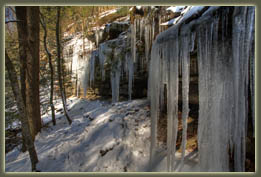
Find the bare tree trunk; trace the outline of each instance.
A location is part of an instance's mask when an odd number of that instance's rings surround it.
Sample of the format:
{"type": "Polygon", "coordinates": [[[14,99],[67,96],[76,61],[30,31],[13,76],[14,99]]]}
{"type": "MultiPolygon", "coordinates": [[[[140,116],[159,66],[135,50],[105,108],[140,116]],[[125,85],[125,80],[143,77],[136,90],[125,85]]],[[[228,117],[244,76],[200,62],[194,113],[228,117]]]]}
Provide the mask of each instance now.
{"type": "Polygon", "coordinates": [[[27,59],[26,86],[26,106],[29,122],[32,126],[30,126],[32,132],[33,140],[34,140],[36,134],[41,131],[41,125],[42,127],[41,121],[40,110],[39,87],[39,7],[35,7],[29,6],[30,7],[26,7],[27,17],[27,31],[28,33],[27,37],[27,41],[25,41],[27,55],[27,59]]]}
{"type": "Polygon", "coordinates": [[[48,57],[50,70],[50,80],[51,78],[50,84],[51,88],[50,93],[50,104],[52,115],[52,121],[54,126],[56,125],[55,114],[55,108],[53,102],[53,70],[51,54],[48,49],[47,46],[47,32],[46,25],[44,21],[44,17],[43,16],[41,21],[40,21],[42,26],[44,30],[44,47],[48,57]]]}
{"type": "Polygon", "coordinates": [[[14,96],[16,101],[19,112],[19,117],[23,128],[22,129],[22,135],[24,136],[26,148],[28,149],[30,158],[31,159],[32,171],[36,171],[36,165],[38,162],[38,157],[35,149],[33,140],[30,132],[29,123],[27,117],[25,105],[20,90],[16,73],[13,65],[7,53],[7,51],[5,51],[5,65],[7,69],[14,96]]]}
{"type": "Polygon", "coordinates": [[[57,7],[57,16],[56,29],[56,33],[57,49],[57,68],[59,84],[60,88],[60,92],[62,100],[64,111],[64,113],[67,119],[69,124],[73,123],[72,122],[72,121],[69,116],[67,110],[64,98],[63,86],[61,72],[61,64],[60,47],[60,39],[59,28],[60,24],[59,26],[60,20],[60,7],[57,7]]]}
{"type": "MultiPolygon", "coordinates": [[[[15,7],[16,19],[20,21],[17,23],[17,27],[19,44],[19,48],[20,64],[20,77],[21,93],[23,100],[25,106],[26,104],[26,86],[25,82],[26,78],[26,50],[24,45],[23,44],[24,41],[26,41],[27,32],[26,13],[26,9],[25,7],[17,6],[19,7],[15,7]]],[[[26,150],[25,139],[23,135],[22,137],[22,152],[25,152],[26,150]]],[[[23,126],[22,129],[24,128],[23,126]]]]}

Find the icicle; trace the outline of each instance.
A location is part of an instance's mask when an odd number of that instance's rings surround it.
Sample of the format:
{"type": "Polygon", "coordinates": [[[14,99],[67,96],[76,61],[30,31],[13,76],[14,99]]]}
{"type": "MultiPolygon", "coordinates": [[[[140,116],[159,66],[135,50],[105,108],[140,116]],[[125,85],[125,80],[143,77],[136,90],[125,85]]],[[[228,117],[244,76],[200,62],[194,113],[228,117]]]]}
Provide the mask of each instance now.
{"type": "Polygon", "coordinates": [[[131,100],[132,91],[133,75],[134,71],[132,70],[134,69],[133,62],[132,58],[129,53],[126,53],[125,58],[126,63],[127,63],[128,79],[128,92],[129,100],[131,100]]]}
{"type": "Polygon", "coordinates": [[[131,49],[133,61],[136,62],[136,20],[135,18],[133,24],[131,24],[131,49]]]}
{"type": "MultiPolygon", "coordinates": [[[[231,91],[229,83],[232,78],[228,71],[226,66],[229,59],[228,51],[225,53],[219,52],[219,47],[221,42],[218,38],[218,33],[219,21],[219,17],[215,17],[211,22],[203,25],[198,28],[198,53],[199,75],[199,108],[198,139],[199,149],[200,167],[201,171],[228,171],[228,151],[227,153],[229,133],[228,122],[229,121],[231,114],[225,110],[232,109],[232,104],[228,105],[225,103],[227,98],[225,90],[231,91]],[[222,126],[222,131],[219,130],[222,126]]],[[[228,45],[227,50],[230,49],[228,45]]]]}
{"type": "Polygon", "coordinates": [[[98,49],[99,43],[99,29],[96,28],[95,33],[96,46],[98,49]]]}
{"type": "Polygon", "coordinates": [[[90,62],[90,87],[92,85],[94,81],[95,69],[95,62],[97,54],[97,51],[93,51],[91,55],[90,62]]]}
{"type": "Polygon", "coordinates": [[[125,53],[124,67],[124,71],[126,75],[125,74],[127,80],[128,78],[128,63],[129,57],[128,56],[128,52],[125,53]]]}
{"type": "MultiPolygon", "coordinates": [[[[254,38],[255,30],[252,26],[252,30],[250,30],[251,35],[252,33],[251,43],[253,43],[249,45],[253,45],[250,48],[250,86],[251,100],[252,116],[253,133],[253,137],[255,137],[255,45],[254,38]]],[[[254,12],[252,13],[253,17],[253,23],[255,20],[255,16],[254,12]]],[[[253,10],[252,8],[251,10],[253,10]]]]}
{"type": "Polygon", "coordinates": [[[143,20],[144,22],[143,17],[140,21],[140,42],[142,40],[143,28],[144,28],[143,23],[144,23],[143,20]]]}
{"type": "MultiPolygon", "coordinates": [[[[159,15],[158,14],[159,24],[161,24],[161,16],[159,15]]],[[[159,28],[158,30],[160,34],[161,32],[161,25],[158,25],[158,29],[159,28]]]]}
{"type": "MultiPolygon", "coordinates": [[[[249,59],[249,67],[250,73],[246,72],[247,76],[247,81],[249,81],[250,87],[250,91],[251,103],[249,103],[251,106],[252,112],[252,117],[253,133],[253,137],[255,137],[255,110],[254,99],[255,101],[254,94],[254,57],[255,49],[254,45],[255,31],[254,27],[255,17],[255,8],[253,7],[248,7],[247,11],[246,22],[246,37],[245,54],[245,58],[249,59]]],[[[248,95],[247,91],[245,94],[248,95]]],[[[249,115],[245,116],[248,117],[248,116],[249,115]]],[[[245,121],[248,122],[248,120],[245,121]]],[[[247,128],[246,131],[247,133],[247,128]]]]}
{"type": "MultiPolygon", "coordinates": [[[[149,29],[150,25],[146,24],[145,29],[145,35],[144,33],[145,39],[145,54],[146,62],[150,61],[149,60],[149,55],[150,43],[151,45],[150,40],[150,27],[149,29]]],[[[148,23],[147,21],[146,23],[148,23]]]]}
{"type": "Polygon", "coordinates": [[[153,17],[152,20],[152,25],[151,23],[152,32],[151,39],[154,39],[155,29],[155,21],[153,17]]]}
{"type": "Polygon", "coordinates": [[[105,72],[104,68],[105,54],[104,53],[105,43],[102,43],[99,47],[99,60],[101,71],[102,76],[102,80],[106,79],[105,78],[105,72]]]}
{"type": "Polygon", "coordinates": [[[211,23],[205,24],[200,27],[197,32],[198,38],[199,83],[199,118],[198,139],[201,171],[229,171],[228,152],[228,147],[234,150],[234,160],[235,164],[234,171],[245,171],[245,143],[248,108],[247,107],[248,95],[247,91],[248,87],[248,66],[249,52],[252,46],[253,33],[252,28],[254,28],[254,10],[249,7],[235,7],[233,16],[229,18],[232,18],[232,31],[229,32],[228,23],[228,14],[230,14],[231,8],[223,9],[219,17],[216,16],[211,23]],[[220,19],[222,25],[220,38],[219,28],[220,19]],[[230,41],[232,36],[232,44],[230,41]],[[222,126],[222,131],[219,130],[222,126]]]}
{"type": "Polygon", "coordinates": [[[104,66],[106,61],[109,60],[109,59],[112,54],[112,47],[111,49],[105,41],[103,44],[102,42],[99,46],[99,61],[101,70],[102,78],[103,82],[105,79],[105,73],[104,66]]]}
{"type": "Polygon", "coordinates": [[[182,152],[181,163],[179,171],[180,170],[181,171],[184,165],[184,159],[186,146],[187,138],[187,118],[189,114],[189,87],[190,69],[189,71],[190,65],[190,57],[189,48],[190,36],[189,29],[183,28],[182,27],[181,31],[185,31],[184,38],[182,35],[181,38],[181,44],[182,48],[180,49],[181,51],[182,72],[182,128],[183,126],[182,135],[182,142],[181,146],[182,152]]]}
{"type": "MultiPolygon", "coordinates": [[[[245,171],[245,158],[246,128],[248,112],[248,94],[249,80],[250,78],[251,101],[254,95],[254,28],[254,19],[255,7],[229,7],[214,9],[217,13],[210,13],[211,9],[204,14],[206,18],[198,19],[192,23],[182,24],[196,31],[196,34],[185,34],[189,30],[180,29],[177,25],[161,33],[157,38],[152,47],[149,73],[148,94],[151,105],[151,140],[150,159],[151,165],[155,157],[156,148],[157,122],[162,92],[162,85],[167,81],[167,111],[168,116],[167,133],[167,171],[174,171],[178,120],[178,79],[179,57],[181,57],[183,91],[182,95],[183,99],[183,138],[182,148],[183,154],[181,165],[184,161],[186,121],[189,112],[188,105],[189,75],[189,53],[194,47],[194,39],[197,38],[197,53],[199,77],[199,111],[198,134],[198,140],[200,171],[229,171],[229,158],[228,150],[234,150],[234,171],[245,171]],[[165,69],[169,77],[164,76],[165,69]],[[165,68],[165,62],[169,62],[165,68]],[[179,31],[184,35],[180,36],[179,31]],[[169,57],[169,61],[165,59],[169,57]]],[[[145,30],[145,39],[147,34],[150,30],[145,30]]],[[[254,110],[254,102],[251,103],[254,110]]]]}
{"type": "Polygon", "coordinates": [[[190,52],[194,51],[194,44],[196,36],[194,31],[193,33],[192,31],[191,36],[190,45],[191,43],[190,47],[191,45],[190,52]]]}
{"type": "Polygon", "coordinates": [[[179,86],[178,80],[178,76],[179,56],[179,49],[178,30],[178,26],[175,30],[175,41],[173,41],[168,42],[169,49],[170,63],[169,81],[168,98],[167,103],[168,101],[168,134],[167,151],[167,162],[169,162],[168,167],[168,171],[174,171],[175,159],[176,145],[178,126],[178,84],[179,86]],[[174,46],[172,43],[174,42],[174,46]]]}
{"type": "Polygon", "coordinates": [[[248,95],[246,91],[248,87],[247,86],[248,81],[246,80],[248,77],[248,64],[247,64],[249,56],[249,52],[251,44],[250,40],[252,35],[250,32],[252,32],[251,28],[254,28],[254,10],[247,7],[236,7],[233,16],[233,34],[232,38],[233,54],[235,77],[234,87],[235,89],[235,117],[237,125],[234,132],[235,154],[235,171],[245,171],[245,144],[246,128],[245,124],[247,123],[247,108],[245,103],[248,101],[248,95]],[[252,10],[252,14],[250,14],[250,18],[246,18],[251,11],[252,10]]]}
{"type": "Polygon", "coordinates": [[[112,97],[112,101],[113,103],[118,101],[119,99],[119,89],[120,81],[121,65],[121,60],[117,60],[116,63],[112,64],[111,73],[111,81],[112,97]]]}
{"type": "Polygon", "coordinates": [[[155,153],[157,134],[157,122],[159,110],[159,83],[161,83],[160,80],[160,70],[158,66],[160,65],[160,55],[159,55],[161,47],[159,45],[155,44],[154,46],[153,44],[152,54],[153,58],[151,60],[150,65],[150,69],[149,73],[151,78],[153,78],[154,79],[150,79],[150,84],[149,82],[150,90],[151,98],[150,96],[151,112],[151,137],[150,156],[150,164],[151,166],[155,158],[155,153]]]}
{"type": "Polygon", "coordinates": [[[81,81],[84,92],[84,96],[85,98],[87,91],[88,86],[89,88],[90,76],[90,62],[91,58],[89,58],[85,57],[87,58],[85,62],[84,63],[84,69],[81,76],[81,81]]]}
{"type": "MultiPolygon", "coordinates": [[[[147,100],[150,101],[151,100],[150,96],[151,94],[150,95],[150,91],[151,85],[150,87],[151,81],[150,80],[151,76],[149,72],[148,78],[147,87],[147,100]]],[[[148,71],[150,71],[150,67],[151,67],[150,61],[146,62],[148,63],[148,71]]]]}
{"type": "Polygon", "coordinates": [[[233,33],[232,39],[234,67],[235,71],[235,80],[234,84],[235,92],[235,119],[237,126],[234,132],[235,154],[235,171],[245,171],[245,147],[246,131],[247,131],[246,127],[248,115],[248,108],[247,104],[248,98],[248,85],[249,81],[248,72],[248,62],[250,57],[250,66],[252,61],[254,60],[251,55],[250,51],[255,49],[250,49],[253,47],[254,33],[254,15],[255,7],[236,7],[233,16],[233,33]]]}

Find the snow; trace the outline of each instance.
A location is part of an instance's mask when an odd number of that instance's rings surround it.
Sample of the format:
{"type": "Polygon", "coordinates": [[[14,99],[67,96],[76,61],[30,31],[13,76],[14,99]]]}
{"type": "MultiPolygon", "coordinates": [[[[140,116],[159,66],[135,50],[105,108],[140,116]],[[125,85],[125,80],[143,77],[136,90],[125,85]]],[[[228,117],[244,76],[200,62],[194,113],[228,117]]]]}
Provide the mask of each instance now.
{"type": "Polygon", "coordinates": [[[100,14],[99,15],[99,19],[103,18],[104,17],[117,12],[118,8],[116,9],[114,9],[106,11],[100,14]]]}
{"type": "Polygon", "coordinates": [[[182,10],[186,7],[184,6],[173,6],[169,7],[165,10],[170,11],[174,12],[172,13],[182,12],[182,10]]]}
{"type": "Polygon", "coordinates": [[[143,6],[136,6],[136,8],[140,10],[142,7],[143,6]]]}
{"type": "MultiPolygon", "coordinates": [[[[196,14],[202,10],[205,6],[187,6],[186,8],[182,8],[185,6],[177,6],[177,8],[178,10],[175,9],[177,12],[181,12],[181,15],[170,20],[166,22],[160,24],[161,26],[170,25],[174,25],[180,23],[182,23],[187,19],[193,15],[196,14]]],[[[170,9],[174,10],[174,8],[175,7],[171,7],[170,9]]],[[[212,8],[211,10],[213,10],[212,8]]]]}
{"type": "MultiPolygon", "coordinates": [[[[55,114],[56,112],[55,118],[57,119],[61,118],[64,114],[63,113],[63,107],[62,100],[60,99],[55,99],[57,100],[53,100],[53,102],[55,106],[55,114]]],[[[41,119],[44,126],[45,125],[51,122],[52,120],[51,110],[50,110],[45,113],[41,115],[41,119]]],[[[67,105],[67,109],[71,109],[71,108],[75,103],[77,99],[76,97],[72,97],[67,99],[67,102],[70,103],[68,107],[67,105]]]]}
{"type": "Polygon", "coordinates": [[[173,19],[172,19],[166,22],[159,24],[162,26],[168,25],[169,26],[175,24],[176,24],[179,19],[180,18],[175,18],[173,19]]]}
{"type": "MultiPolygon", "coordinates": [[[[47,127],[43,128],[41,133],[36,136],[35,144],[38,155],[39,161],[36,168],[44,172],[93,172],[97,171],[102,172],[122,172],[126,171],[130,172],[147,171],[166,171],[165,167],[166,161],[165,152],[164,148],[162,148],[157,159],[152,168],[148,165],[149,160],[150,136],[150,121],[147,107],[149,103],[145,100],[136,100],[120,102],[113,104],[108,104],[108,102],[98,100],[94,101],[72,97],[68,102],[71,116],[73,121],[70,127],[63,116],[57,119],[57,125],[52,127],[51,122],[47,127]]],[[[32,169],[28,153],[23,153],[19,151],[20,146],[5,155],[5,172],[28,172],[32,169]]],[[[190,154],[186,153],[184,171],[198,171],[198,167],[197,163],[198,159],[197,154],[190,154]]],[[[177,159],[180,159],[180,154],[177,154],[177,159]]]]}

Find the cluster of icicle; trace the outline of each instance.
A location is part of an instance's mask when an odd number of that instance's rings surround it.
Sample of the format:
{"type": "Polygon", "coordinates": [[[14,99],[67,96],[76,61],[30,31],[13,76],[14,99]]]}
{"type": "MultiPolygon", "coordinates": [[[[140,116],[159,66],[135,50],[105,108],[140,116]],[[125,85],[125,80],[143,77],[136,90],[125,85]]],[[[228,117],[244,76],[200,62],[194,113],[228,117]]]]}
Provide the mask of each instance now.
{"type": "Polygon", "coordinates": [[[132,55],[126,48],[128,47],[126,38],[124,36],[123,39],[117,39],[105,42],[100,44],[99,49],[99,61],[102,75],[102,79],[105,80],[105,70],[104,66],[109,63],[111,67],[110,70],[110,78],[111,84],[112,98],[112,102],[117,102],[120,100],[119,99],[120,78],[123,74],[123,70],[125,72],[128,77],[128,92],[129,100],[131,100],[132,89],[133,83],[134,68],[134,64],[132,55]]]}
{"type": "Polygon", "coordinates": [[[71,40],[66,44],[64,49],[63,50],[64,58],[66,67],[71,73],[73,78],[72,82],[75,82],[76,87],[77,91],[77,95],[78,97],[80,87],[87,88],[87,86],[85,86],[85,83],[89,84],[87,80],[85,79],[89,78],[85,76],[86,68],[90,68],[89,63],[90,56],[87,51],[92,51],[94,47],[94,44],[86,38],[83,39],[81,33],[79,33],[71,40]]]}
{"type": "Polygon", "coordinates": [[[132,51],[128,52],[125,51],[125,60],[120,60],[117,56],[119,52],[116,50],[123,50],[122,48],[114,49],[108,45],[110,45],[110,41],[104,42],[99,45],[99,61],[103,80],[105,80],[105,70],[104,65],[105,67],[106,62],[111,61],[111,70],[110,77],[111,81],[112,97],[112,102],[117,102],[119,98],[119,94],[120,76],[122,71],[125,71],[126,75],[128,78],[128,92],[129,100],[131,100],[132,89],[133,85],[134,65],[137,61],[137,44],[138,40],[142,40],[144,35],[145,45],[145,60],[144,62],[143,57],[139,57],[142,69],[147,64],[149,60],[150,48],[153,40],[155,28],[154,19],[152,24],[148,18],[144,17],[142,18],[135,18],[133,24],[130,25],[130,32],[128,36],[128,40],[131,43],[127,43],[126,48],[130,47],[132,51]],[[139,36],[139,39],[136,38],[139,36]]]}
{"type": "MultiPolygon", "coordinates": [[[[99,44],[100,34],[99,29],[96,29],[95,35],[96,45],[98,48],[98,55],[101,72],[103,82],[105,79],[105,65],[110,63],[111,67],[110,77],[112,97],[112,102],[118,102],[119,98],[120,78],[124,70],[128,79],[128,96],[130,101],[132,97],[132,93],[134,70],[134,63],[141,62],[141,68],[144,68],[150,60],[150,50],[155,33],[155,23],[154,18],[150,19],[147,17],[143,17],[141,18],[135,18],[133,23],[130,26],[130,33],[128,33],[128,37],[127,41],[130,41],[125,44],[125,48],[117,46],[117,40],[120,41],[122,36],[112,40],[104,42],[99,44]],[[137,43],[143,40],[143,36],[145,41],[145,61],[142,57],[137,57],[137,43]],[[131,48],[130,52],[126,49],[129,47],[131,48]],[[137,58],[139,58],[140,61],[137,61],[137,58]],[[113,48],[112,43],[114,46],[113,48]],[[136,37],[139,36],[139,38],[136,37]],[[121,57],[124,56],[124,58],[121,57]]],[[[93,81],[94,71],[94,65],[89,65],[96,61],[91,58],[85,65],[85,68],[82,79],[84,92],[84,96],[86,94],[86,90],[89,86],[89,82],[93,81]]]]}
{"type": "Polygon", "coordinates": [[[183,23],[179,23],[160,34],[157,38],[152,47],[149,75],[149,81],[151,108],[151,151],[150,158],[152,163],[155,158],[157,147],[157,124],[159,116],[159,109],[162,105],[164,84],[167,84],[167,171],[174,171],[175,161],[176,144],[178,127],[178,93],[179,83],[178,78],[179,64],[181,61],[182,79],[182,122],[183,126],[182,141],[182,156],[180,170],[182,170],[186,145],[187,119],[189,111],[188,99],[189,89],[189,81],[190,51],[194,50],[195,41],[197,45],[197,54],[199,77],[199,110],[198,139],[199,159],[200,171],[230,171],[229,162],[229,149],[232,150],[234,161],[233,171],[245,171],[246,138],[248,117],[248,104],[251,104],[252,110],[254,107],[254,37],[255,7],[248,7],[211,7],[205,11],[199,18],[183,23]],[[251,103],[248,103],[248,93],[250,83],[251,103]]]}
{"type": "MultiPolygon", "coordinates": [[[[135,63],[136,61],[136,47],[135,43],[137,42],[136,36],[139,35],[139,39],[141,42],[144,38],[145,48],[145,60],[143,60],[143,57],[140,57],[141,68],[144,68],[148,63],[150,59],[150,52],[151,46],[155,36],[156,27],[155,18],[157,18],[161,19],[160,17],[156,17],[156,14],[154,14],[154,17],[150,17],[151,14],[146,15],[148,16],[140,17],[135,17],[134,24],[132,24],[131,29],[131,44],[132,56],[134,60],[135,63]],[[139,31],[139,34],[136,33],[139,31]]],[[[161,28],[158,24],[158,31],[161,31],[161,28]]]]}
{"type": "Polygon", "coordinates": [[[98,55],[98,53],[96,49],[95,51],[91,52],[91,54],[86,61],[84,65],[84,71],[82,75],[82,80],[83,86],[84,96],[86,96],[87,90],[88,87],[92,86],[93,82],[94,82],[95,68],[95,61],[98,55]]]}

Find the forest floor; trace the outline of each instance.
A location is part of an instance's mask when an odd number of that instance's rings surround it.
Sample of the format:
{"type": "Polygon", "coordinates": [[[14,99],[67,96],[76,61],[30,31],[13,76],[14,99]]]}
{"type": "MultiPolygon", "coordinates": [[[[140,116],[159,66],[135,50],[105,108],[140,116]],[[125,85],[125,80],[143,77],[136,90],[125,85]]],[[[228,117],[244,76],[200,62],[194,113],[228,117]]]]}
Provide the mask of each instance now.
{"type": "MultiPolygon", "coordinates": [[[[148,101],[142,99],[138,100],[126,101],[111,104],[107,101],[102,101],[96,100],[90,101],[86,99],[82,99],[71,97],[67,102],[70,115],[74,122],[70,126],[62,113],[62,103],[56,102],[56,109],[61,112],[56,112],[57,122],[57,126],[52,125],[50,116],[46,115],[42,116],[44,126],[41,132],[36,137],[35,144],[38,155],[39,161],[37,168],[43,172],[61,172],[65,171],[78,172],[93,172],[97,171],[108,172],[125,172],[154,171],[158,172],[162,171],[166,171],[166,146],[164,142],[159,144],[157,156],[154,164],[149,165],[150,139],[150,114],[148,101]]],[[[21,144],[6,154],[5,159],[5,168],[6,172],[26,172],[31,170],[31,165],[28,152],[20,152],[21,144]]],[[[186,152],[184,169],[183,167],[182,171],[199,171],[198,162],[198,152],[196,150],[186,152]]],[[[175,169],[179,169],[179,165],[181,153],[179,151],[176,153],[177,161],[175,169]]],[[[192,148],[196,144],[192,143],[192,148]]]]}

